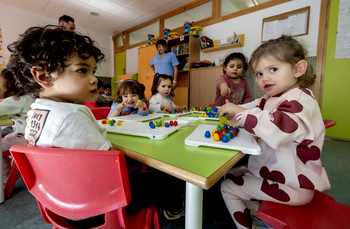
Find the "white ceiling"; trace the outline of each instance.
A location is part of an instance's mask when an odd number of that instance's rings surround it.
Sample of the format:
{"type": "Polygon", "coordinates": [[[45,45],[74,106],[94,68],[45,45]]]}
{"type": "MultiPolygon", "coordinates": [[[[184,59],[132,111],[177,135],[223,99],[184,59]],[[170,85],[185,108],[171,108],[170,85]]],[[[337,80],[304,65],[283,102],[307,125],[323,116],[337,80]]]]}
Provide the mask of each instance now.
{"type": "Polygon", "coordinates": [[[194,1],[195,0],[0,0],[0,3],[50,18],[58,20],[59,17],[65,14],[74,18],[76,27],[82,27],[89,30],[100,32],[105,34],[112,35],[124,31],[154,18],[194,1]],[[96,16],[90,15],[90,12],[96,12],[100,15],[96,16]]]}

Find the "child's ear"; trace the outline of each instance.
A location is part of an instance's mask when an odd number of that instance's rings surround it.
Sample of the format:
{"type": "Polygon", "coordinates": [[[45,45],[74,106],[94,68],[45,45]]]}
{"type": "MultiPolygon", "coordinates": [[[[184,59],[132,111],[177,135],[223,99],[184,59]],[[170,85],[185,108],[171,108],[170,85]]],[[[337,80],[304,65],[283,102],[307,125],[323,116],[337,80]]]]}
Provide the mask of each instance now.
{"type": "Polygon", "coordinates": [[[32,73],[33,77],[38,84],[45,88],[52,87],[53,84],[52,81],[51,77],[40,67],[38,66],[33,66],[31,70],[31,75],[32,73]]]}
{"type": "Polygon", "coordinates": [[[301,60],[295,64],[294,69],[295,69],[294,76],[295,78],[299,78],[300,76],[304,75],[305,72],[307,68],[308,64],[308,62],[304,60],[301,60]]]}

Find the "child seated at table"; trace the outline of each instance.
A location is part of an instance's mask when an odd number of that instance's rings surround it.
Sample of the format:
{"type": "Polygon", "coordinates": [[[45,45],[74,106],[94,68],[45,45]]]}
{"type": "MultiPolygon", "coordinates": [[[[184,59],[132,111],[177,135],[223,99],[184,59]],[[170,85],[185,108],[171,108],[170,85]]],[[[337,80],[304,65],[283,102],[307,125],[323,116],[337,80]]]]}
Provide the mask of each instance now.
{"type": "MultiPolygon", "coordinates": [[[[25,135],[28,145],[34,145],[42,147],[56,147],[76,149],[107,150],[113,150],[111,143],[106,137],[106,129],[101,127],[97,122],[89,108],[83,105],[75,104],[77,102],[91,101],[98,92],[97,87],[97,80],[94,74],[96,70],[96,63],[101,62],[104,56],[91,38],[75,32],[65,31],[56,26],[49,25],[42,27],[30,27],[14,42],[8,46],[11,54],[7,67],[13,74],[18,86],[23,88],[25,92],[33,95],[37,98],[28,113],[27,124],[25,135]]],[[[131,214],[156,203],[163,209],[165,214],[170,212],[180,218],[183,213],[183,198],[180,193],[176,191],[176,187],[171,180],[172,177],[160,172],[140,173],[134,170],[129,176],[132,197],[131,202],[126,208],[127,214],[131,214]]],[[[90,227],[95,227],[104,223],[104,214],[96,217],[93,224],[89,221],[92,219],[68,219],[69,223],[80,228],[86,228],[86,223],[90,227]]]]}
{"type": "Polygon", "coordinates": [[[150,99],[150,103],[149,108],[151,113],[156,113],[154,112],[163,113],[165,109],[166,111],[170,112],[176,109],[180,109],[187,108],[186,106],[178,106],[174,104],[171,100],[169,96],[171,92],[172,88],[173,79],[172,76],[163,74],[156,73],[154,77],[154,78],[151,90],[152,92],[152,96],[150,99]]]}
{"type": "MultiPolygon", "coordinates": [[[[2,140],[2,152],[8,151],[13,145],[25,145],[26,143],[24,136],[26,123],[27,113],[30,109],[30,105],[34,102],[34,98],[23,91],[15,85],[15,81],[12,74],[7,70],[9,69],[5,69],[1,72],[0,79],[1,83],[0,96],[0,116],[9,115],[14,122],[13,128],[13,132],[6,135],[2,140]]],[[[6,182],[11,168],[11,162],[8,157],[4,157],[2,163],[4,182],[6,182]]]]}
{"type": "Polygon", "coordinates": [[[104,94],[101,95],[107,100],[111,100],[112,99],[111,92],[111,85],[109,84],[105,84],[104,87],[104,94]]]}
{"type": "Polygon", "coordinates": [[[109,112],[108,118],[119,116],[123,116],[133,114],[138,114],[142,116],[148,115],[149,111],[147,107],[146,102],[144,98],[144,88],[138,82],[134,80],[129,79],[122,82],[118,87],[113,98],[113,102],[110,113],[109,112]]]}

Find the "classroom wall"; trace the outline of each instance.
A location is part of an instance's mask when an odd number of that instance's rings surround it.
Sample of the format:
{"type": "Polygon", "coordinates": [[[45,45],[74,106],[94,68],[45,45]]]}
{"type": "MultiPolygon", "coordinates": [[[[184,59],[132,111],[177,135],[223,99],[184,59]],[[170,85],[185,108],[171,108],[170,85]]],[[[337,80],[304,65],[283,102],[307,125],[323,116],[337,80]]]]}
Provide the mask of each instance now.
{"type": "Polygon", "coordinates": [[[349,88],[350,82],[349,71],[350,73],[350,58],[335,59],[335,54],[337,34],[338,24],[339,4],[340,0],[332,0],[330,6],[330,15],[328,31],[326,55],[323,90],[322,109],[322,115],[324,119],[331,119],[337,121],[336,125],[326,130],[326,136],[329,137],[350,141],[350,124],[349,120],[350,114],[349,104],[350,92],[349,88]]]}
{"type": "MultiPolygon", "coordinates": [[[[310,1],[300,0],[294,0],[289,2],[275,6],[235,18],[209,26],[203,28],[203,32],[200,32],[200,36],[206,36],[214,40],[227,37],[228,36],[232,36],[234,31],[238,34],[245,34],[245,42],[244,47],[233,49],[209,53],[200,53],[200,60],[208,60],[217,64],[219,61],[219,57],[227,56],[229,54],[233,52],[242,52],[245,56],[249,58],[251,54],[261,43],[262,19],[290,11],[310,6],[309,32],[308,35],[298,37],[297,39],[303,43],[308,52],[308,56],[316,56],[318,32],[321,0],[314,0],[310,1]]],[[[129,55],[126,59],[127,66],[133,65],[137,65],[137,55],[130,56],[129,55]]],[[[133,68],[127,69],[127,74],[137,73],[137,69],[133,68]]],[[[133,53],[135,48],[129,51],[133,53]]]]}
{"type": "MultiPolygon", "coordinates": [[[[7,46],[14,41],[18,39],[19,35],[23,33],[28,27],[35,26],[42,26],[48,24],[52,24],[57,25],[58,21],[53,19],[41,16],[25,11],[11,7],[6,5],[0,4],[0,24],[1,32],[3,39],[2,47],[3,51],[4,60],[4,64],[6,64],[8,59],[9,59],[10,53],[7,49],[7,46]]],[[[113,63],[113,42],[111,36],[103,34],[88,30],[76,24],[76,31],[80,32],[84,35],[88,35],[96,42],[103,53],[107,55],[109,60],[108,63],[101,63],[100,67],[101,69],[97,75],[99,76],[112,77],[114,76],[113,71],[114,66],[113,63]]]]}

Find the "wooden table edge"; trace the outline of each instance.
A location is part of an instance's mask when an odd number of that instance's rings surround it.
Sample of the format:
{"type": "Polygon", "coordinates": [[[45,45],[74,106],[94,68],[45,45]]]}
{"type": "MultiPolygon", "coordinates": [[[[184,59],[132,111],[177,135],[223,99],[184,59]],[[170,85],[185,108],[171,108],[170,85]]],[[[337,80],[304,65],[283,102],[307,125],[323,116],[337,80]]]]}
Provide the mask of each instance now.
{"type": "Polygon", "coordinates": [[[244,156],[245,153],[239,152],[235,155],[220,168],[207,178],[191,172],[152,158],[123,147],[112,143],[112,147],[117,150],[121,151],[128,157],[143,163],[156,169],[178,178],[180,179],[198,186],[206,190],[210,188],[234,165],[244,156]]]}

